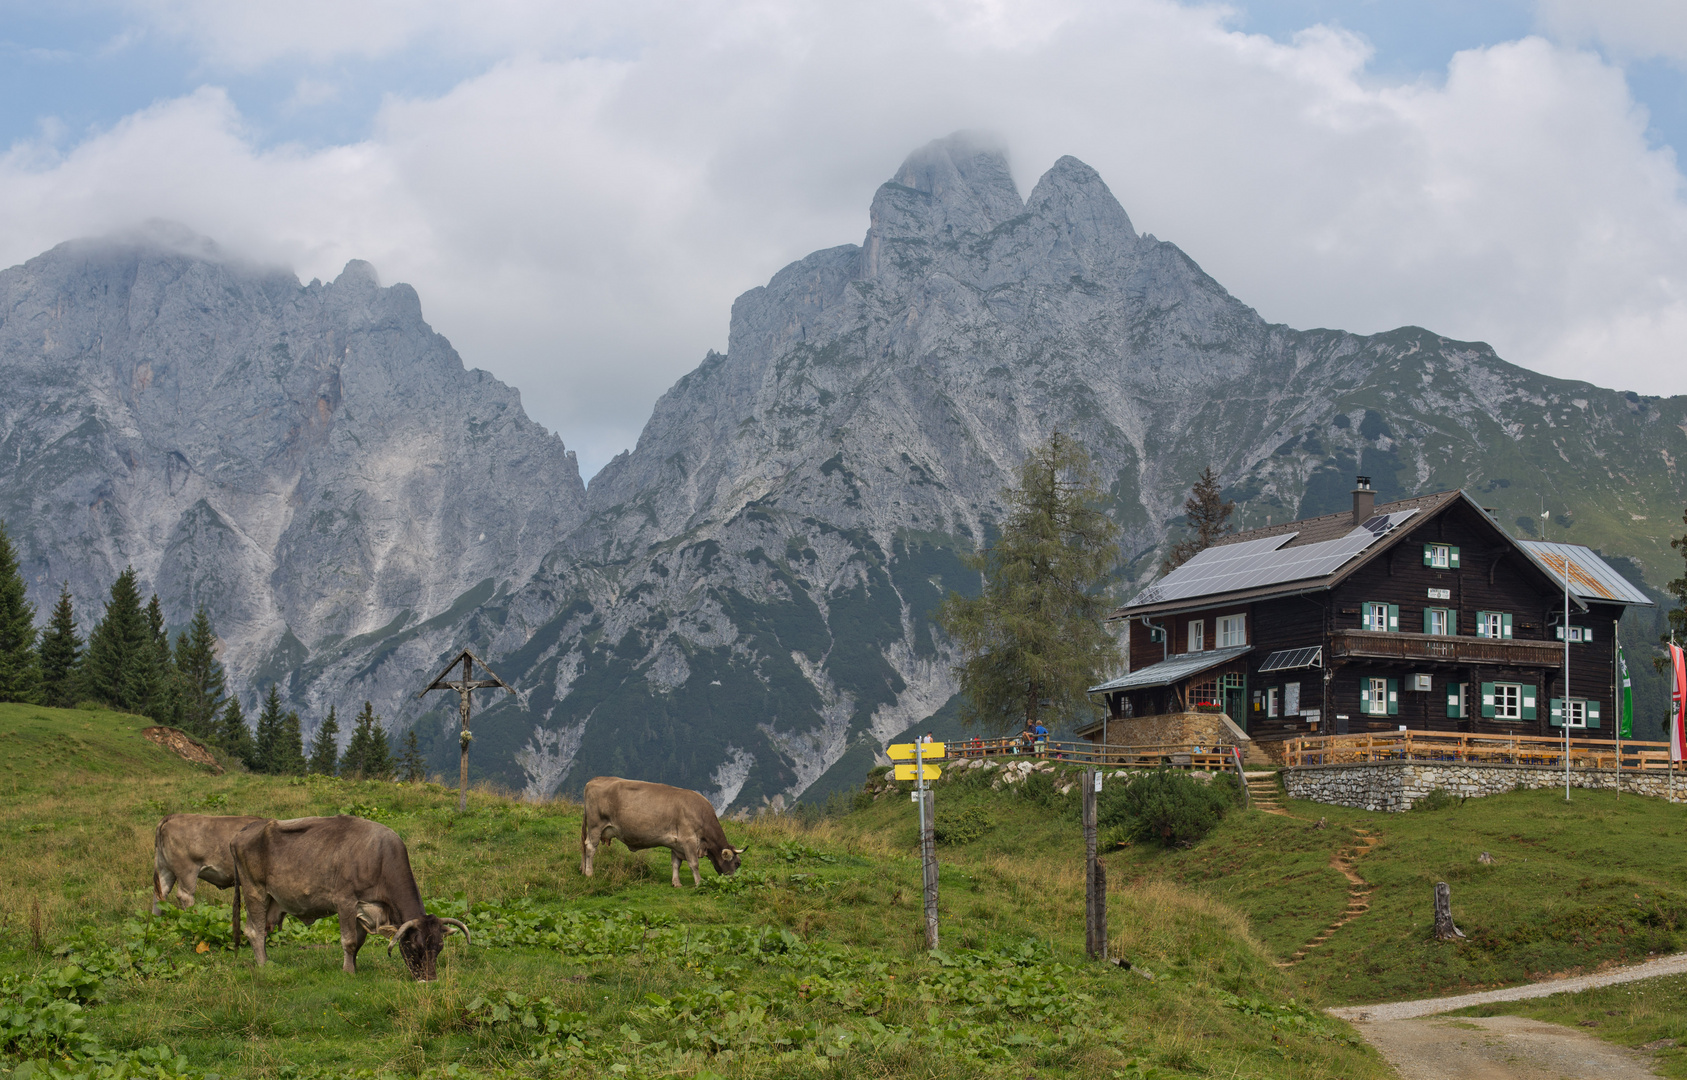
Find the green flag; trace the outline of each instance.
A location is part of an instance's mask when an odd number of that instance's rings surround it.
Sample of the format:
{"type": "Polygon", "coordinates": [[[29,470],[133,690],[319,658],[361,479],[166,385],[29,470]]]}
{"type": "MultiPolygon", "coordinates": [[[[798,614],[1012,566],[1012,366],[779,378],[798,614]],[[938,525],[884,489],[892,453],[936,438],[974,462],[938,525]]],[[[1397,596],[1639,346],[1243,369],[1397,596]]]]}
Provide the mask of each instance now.
{"type": "Polygon", "coordinates": [[[1621,685],[1620,692],[1618,730],[1620,738],[1632,738],[1633,700],[1631,681],[1623,650],[1619,644],[1617,652],[1621,685]]]}

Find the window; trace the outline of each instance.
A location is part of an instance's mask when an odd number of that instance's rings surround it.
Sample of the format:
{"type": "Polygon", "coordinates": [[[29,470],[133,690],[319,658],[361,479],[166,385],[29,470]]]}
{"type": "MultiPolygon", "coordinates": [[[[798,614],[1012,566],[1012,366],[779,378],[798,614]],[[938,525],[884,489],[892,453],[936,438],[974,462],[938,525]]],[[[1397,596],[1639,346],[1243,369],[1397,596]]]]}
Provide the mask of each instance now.
{"type": "Polygon", "coordinates": [[[1300,684],[1296,682],[1285,683],[1283,690],[1283,699],[1284,715],[1289,716],[1297,715],[1301,712],[1300,697],[1300,684]]]}
{"type": "Polygon", "coordinates": [[[1218,639],[1218,646],[1222,648],[1245,645],[1245,615],[1238,614],[1219,618],[1217,623],[1218,639]]]}
{"type": "Polygon", "coordinates": [[[1509,639],[1513,637],[1513,623],[1511,614],[1499,612],[1477,612],[1477,636],[1486,638],[1509,639]]]}
{"type": "Polygon", "coordinates": [[[1204,620],[1192,620],[1188,623],[1187,636],[1187,652],[1193,652],[1204,651],[1204,620]]]}
{"type": "Polygon", "coordinates": [[[1193,708],[1204,706],[1216,706],[1219,701],[1218,685],[1216,680],[1209,680],[1190,686],[1188,694],[1188,707],[1193,708]]]}
{"type": "Polygon", "coordinates": [[[1361,605],[1361,628],[1365,630],[1386,632],[1399,630],[1399,606],[1375,602],[1368,602],[1361,605]]]}
{"type": "Polygon", "coordinates": [[[1555,698],[1550,701],[1550,726],[1561,727],[1567,722],[1569,729],[1598,729],[1601,725],[1601,706],[1599,701],[1584,699],[1570,699],[1568,702],[1555,698]]]}
{"type": "Polygon", "coordinates": [[[1389,715],[1398,713],[1398,680],[1372,677],[1360,680],[1361,712],[1370,715],[1389,715]]]}
{"type": "Polygon", "coordinates": [[[1496,684],[1494,697],[1495,707],[1495,717],[1499,719],[1521,719],[1521,687],[1516,684],[1496,684]]]}
{"type": "Polygon", "coordinates": [[[1456,633],[1456,623],[1451,610],[1443,608],[1427,608],[1424,612],[1424,633],[1431,635],[1450,635],[1456,633]]]}
{"type": "MultiPolygon", "coordinates": [[[[1587,627],[1579,627],[1571,626],[1569,630],[1569,641],[1573,643],[1591,642],[1593,638],[1592,628],[1587,627]]],[[[1557,640],[1565,640],[1565,628],[1561,625],[1555,628],[1557,640]]]]}
{"type": "Polygon", "coordinates": [[[1423,565],[1436,569],[1459,569],[1459,547],[1440,544],[1425,544],[1423,551],[1423,565]]]}
{"type": "Polygon", "coordinates": [[[1275,688],[1271,688],[1266,691],[1265,701],[1267,717],[1274,718],[1279,717],[1279,691],[1275,688]]]}

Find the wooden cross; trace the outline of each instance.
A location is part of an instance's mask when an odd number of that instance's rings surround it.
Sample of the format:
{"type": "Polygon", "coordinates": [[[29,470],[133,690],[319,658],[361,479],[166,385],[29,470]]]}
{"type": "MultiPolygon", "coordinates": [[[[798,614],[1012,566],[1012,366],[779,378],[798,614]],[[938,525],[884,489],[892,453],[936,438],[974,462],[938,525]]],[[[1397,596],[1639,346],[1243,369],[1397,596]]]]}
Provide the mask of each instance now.
{"type": "Polygon", "coordinates": [[[465,649],[448,663],[438,677],[417,695],[419,699],[432,690],[441,689],[458,690],[460,697],[460,787],[459,812],[466,810],[467,764],[469,747],[472,737],[470,730],[471,691],[484,688],[502,688],[514,695],[515,691],[469,650],[465,649]],[[476,664],[489,676],[484,679],[473,679],[473,669],[476,664]],[[461,677],[454,680],[450,678],[452,671],[461,663],[461,677]]]}

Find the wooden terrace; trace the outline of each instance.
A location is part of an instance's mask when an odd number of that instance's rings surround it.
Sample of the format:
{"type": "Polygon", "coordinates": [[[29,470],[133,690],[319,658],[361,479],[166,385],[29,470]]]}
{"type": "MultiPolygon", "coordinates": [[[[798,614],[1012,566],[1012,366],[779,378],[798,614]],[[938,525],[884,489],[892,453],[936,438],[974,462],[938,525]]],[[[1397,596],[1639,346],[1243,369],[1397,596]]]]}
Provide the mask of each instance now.
{"type": "MultiPolygon", "coordinates": [[[[1290,768],[1365,763],[1464,763],[1494,765],[1565,766],[1564,738],[1551,736],[1461,734],[1407,731],[1294,738],[1284,743],[1285,762],[1290,768]]],[[[1571,768],[1617,769],[1628,771],[1668,771],[1671,767],[1668,742],[1622,740],[1620,750],[1615,739],[1572,738],[1568,747],[1571,768]]]]}

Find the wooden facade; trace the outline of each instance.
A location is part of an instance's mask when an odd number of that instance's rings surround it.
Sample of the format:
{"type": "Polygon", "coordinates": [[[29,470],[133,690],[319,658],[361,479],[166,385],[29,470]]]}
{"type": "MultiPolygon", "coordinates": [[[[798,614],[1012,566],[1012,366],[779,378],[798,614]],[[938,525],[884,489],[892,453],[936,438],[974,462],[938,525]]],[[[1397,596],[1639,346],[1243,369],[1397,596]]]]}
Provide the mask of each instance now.
{"type": "MultiPolygon", "coordinates": [[[[1324,576],[1236,592],[1126,605],[1110,618],[1127,622],[1127,675],[1099,687],[1114,725],[1178,708],[1221,708],[1254,739],[1269,740],[1305,735],[1407,730],[1545,735],[1561,733],[1565,711],[1575,732],[1608,733],[1616,722],[1616,629],[1626,603],[1646,603],[1640,594],[1572,577],[1569,693],[1564,687],[1564,587],[1537,554],[1511,537],[1463,492],[1449,492],[1372,508],[1363,482],[1353,512],[1229,536],[1227,544],[1294,532],[1311,542],[1350,531],[1368,519],[1405,508],[1418,511],[1344,566],[1324,576]],[[1198,661],[1190,653],[1248,645],[1245,654],[1166,685],[1151,685],[1154,666],[1167,660],[1198,661]],[[1314,649],[1311,666],[1262,672],[1272,657],[1314,649]]],[[[1614,572],[1587,549],[1574,549],[1573,570],[1593,563],[1614,578],[1614,572]]]]}

